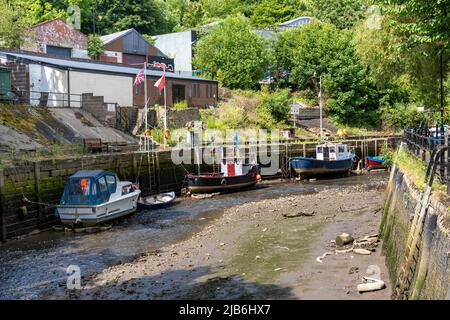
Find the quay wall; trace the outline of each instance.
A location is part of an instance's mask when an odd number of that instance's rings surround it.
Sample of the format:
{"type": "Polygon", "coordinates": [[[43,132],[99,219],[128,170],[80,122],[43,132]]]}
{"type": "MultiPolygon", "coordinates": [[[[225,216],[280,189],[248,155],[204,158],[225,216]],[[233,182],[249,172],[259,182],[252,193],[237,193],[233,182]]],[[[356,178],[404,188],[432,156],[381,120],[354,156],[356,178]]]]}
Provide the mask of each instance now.
{"type": "MultiPolygon", "coordinates": [[[[171,159],[171,151],[163,151],[144,153],[122,153],[87,155],[62,159],[40,160],[16,160],[0,169],[0,241],[27,234],[36,230],[46,230],[59,222],[53,207],[44,204],[58,204],[62,195],[67,177],[82,169],[101,169],[116,172],[121,180],[134,182],[139,181],[143,195],[169,191],[180,192],[184,186],[184,177],[186,172],[196,172],[196,165],[175,165],[171,159]]],[[[278,155],[280,170],[275,176],[262,176],[266,179],[276,177],[288,178],[288,157],[297,156],[315,156],[315,143],[281,144],[278,155]]],[[[395,145],[396,140],[379,140],[373,140],[365,145],[357,141],[348,141],[352,145],[357,147],[357,154],[361,155],[363,149],[370,154],[377,154],[384,144],[395,145]]],[[[202,165],[202,172],[212,170],[212,166],[202,165]]],[[[191,163],[194,163],[194,153],[191,149],[191,163]]]]}
{"type": "MultiPolygon", "coordinates": [[[[412,282],[404,298],[411,299],[450,299],[450,242],[448,226],[450,221],[448,208],[436,199],[432,197],[425,221],[422,235],[419,241],[418,262],[412,273],[412,282]]],[[[392,171],[386,194],[386,199],[380,231],[383,239],[383,249],[392,281],[394,292],[399,283],[400,266],[405,254],[407,239],[413,219],[416,206],[421,199],[422,191],[417,189],[409,178],[395,166],[392,171]]],[[[399,298],[397,295],[392,298],[399,298]]]]}

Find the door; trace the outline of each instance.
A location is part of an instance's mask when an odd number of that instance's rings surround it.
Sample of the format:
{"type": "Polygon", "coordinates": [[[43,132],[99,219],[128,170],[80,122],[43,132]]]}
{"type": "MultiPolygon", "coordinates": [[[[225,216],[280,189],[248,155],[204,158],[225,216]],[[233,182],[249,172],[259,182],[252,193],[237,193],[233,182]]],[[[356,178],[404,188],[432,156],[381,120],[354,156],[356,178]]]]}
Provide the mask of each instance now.
{"type": "Polygon", "coordinates": [[[172,84],[172,88],[173,104],[183,101],[186,99],[185,92],[185,85],[172,84]]]}
{"type": "Polygon", "coordinates": [[[0,70],[0,98],[6,96],[7,93],[11,91],[11,74],[9,70],[1,69],[0,70]]]}

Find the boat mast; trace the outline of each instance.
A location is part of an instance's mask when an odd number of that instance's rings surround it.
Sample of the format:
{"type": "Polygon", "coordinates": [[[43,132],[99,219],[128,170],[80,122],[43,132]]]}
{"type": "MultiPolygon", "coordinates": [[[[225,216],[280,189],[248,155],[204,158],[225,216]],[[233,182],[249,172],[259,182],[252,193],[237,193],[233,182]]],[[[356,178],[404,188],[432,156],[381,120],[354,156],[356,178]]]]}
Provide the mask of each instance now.
{"type": "MultiPolygon", "coordinates": [[[[167,127],[167,106],[166,89],[166,83],[164,83],[164,135],[163,133],[164,139],[164,148],[168,147],[167,146],[167,139],[166,135],[167,127]]],[[[166,66],[164,62],[163,67],[163,73],[165,76],[165,68],[166,66]]]]}
{"type": "MultiPolygon", "coordinates": [[[[144,107],[145,117],[145,135],[147,135],[148,125],[148,111],[147,92],[147,55],[144,64],[144,95],[145,103],[144,107]]],[[[146,145],[146,151],[147,149],[147,141],[145,141],[146,145]]]]}
{"type": "Polygon", "coordinates": [[[323,139],[323,110],[322,93],[322,85],[323,87],[322,80],[322,76],[320,76],[319,79],[319,99],[320,117],[320,135],[322,141],[323,139]]]}

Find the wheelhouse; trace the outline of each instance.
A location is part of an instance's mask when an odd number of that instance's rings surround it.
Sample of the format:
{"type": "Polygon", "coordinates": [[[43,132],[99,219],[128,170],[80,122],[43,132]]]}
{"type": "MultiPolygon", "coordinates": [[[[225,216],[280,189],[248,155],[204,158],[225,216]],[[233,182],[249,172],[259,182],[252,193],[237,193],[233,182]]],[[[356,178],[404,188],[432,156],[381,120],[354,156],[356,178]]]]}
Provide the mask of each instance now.
{"type": "Polygon", "coordinates": [[[116,192],[119,180],[116,174],[108,171],[98,170],[82,170],[71,176],[67,180],[61,203],[63,205],[97,205],[108,202],[112,194],[116,192]]]}
{"type": "Polygon", "coordinates": [[[338,160],[344,159],[348,157],[350,153],[347,145],[342,143],[338,143],[334,144],[329,143],[327,144],[317,145],[316,148],[316,156],[317,160],[333,161],[338,160]]]}

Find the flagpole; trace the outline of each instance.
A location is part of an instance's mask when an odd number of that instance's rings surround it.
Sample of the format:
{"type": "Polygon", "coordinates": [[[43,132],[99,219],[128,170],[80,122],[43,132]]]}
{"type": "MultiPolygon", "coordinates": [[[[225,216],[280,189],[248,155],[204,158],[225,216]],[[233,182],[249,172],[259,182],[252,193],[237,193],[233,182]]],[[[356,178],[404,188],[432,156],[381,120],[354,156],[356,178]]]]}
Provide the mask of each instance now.
{"type": "MultiPolygon", "coordinates": [[[[167,129],[167,113],[166,96],[166,81],[164,81],[164,147],[168,146],[167,145],[166,131],[167,129]]],[[[163,64],[163,74],[165,77],[165,64],[163,64]]]]}
{"type": "Polygon", "coordinates": [[[145,142],[146,146],[145,145],[145,150],[148,151],[147,131],[148,129],[148,112],[147,85],[147,57],[146,57],[144,65],[144,93],[145,105],[144,109],[145,115],[145,134],[144,132],[145,138],[144,137],[145,142]]]}

